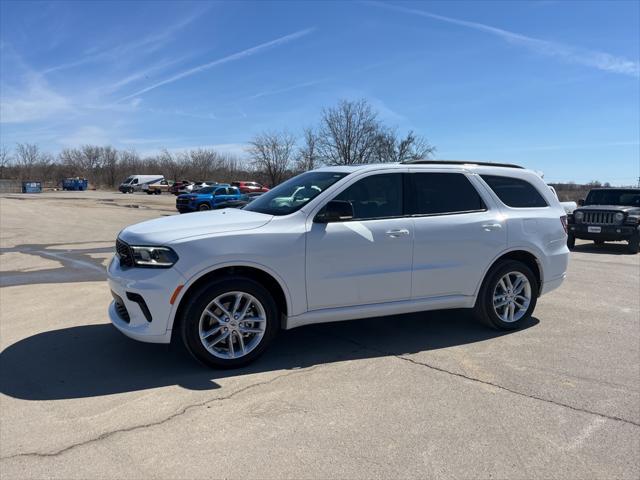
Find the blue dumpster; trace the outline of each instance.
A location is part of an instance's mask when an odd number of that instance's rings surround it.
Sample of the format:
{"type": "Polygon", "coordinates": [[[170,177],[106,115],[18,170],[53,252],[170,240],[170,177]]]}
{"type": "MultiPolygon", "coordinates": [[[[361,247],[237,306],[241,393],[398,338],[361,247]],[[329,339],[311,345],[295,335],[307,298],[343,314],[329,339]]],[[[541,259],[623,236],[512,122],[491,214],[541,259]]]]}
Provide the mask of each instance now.
{"type": "Polygon", "coordinates": [[[74,177],[70,177],[72,178],[67,178],[63,180],[62,188],[65,190],[82,191],[87,190],[88,185],[88,181],[86,178],[74,177]]]}
{"type": "Polygon", "coordinates": [[[27,182],[22,182],[22,193],[41,193],[42,191],[42,183],[37,181],[29,181],[27,182]]]}

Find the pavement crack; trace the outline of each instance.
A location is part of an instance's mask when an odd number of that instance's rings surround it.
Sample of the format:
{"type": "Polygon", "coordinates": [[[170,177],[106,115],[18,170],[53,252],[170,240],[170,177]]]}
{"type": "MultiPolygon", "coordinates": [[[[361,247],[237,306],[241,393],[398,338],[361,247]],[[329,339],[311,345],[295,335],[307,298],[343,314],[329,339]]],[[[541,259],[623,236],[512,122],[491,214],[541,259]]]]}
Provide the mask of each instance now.
{"type": "Polygon", "coordinates": [[[394,357],[398,359],[409,363],[463,379],[469,381],[493,387],[500,390],[516,395],[566,408],[578,412],[593,415],[601,418],[619,422],[635,426],[640,427],[640,423],[635,421],[616,416],[590,410],[554,400],[523,392],[492,382],[453,371],[423,362],[404,355],[386,351],[369,346],[350,338],[322,332],[325,335],[349,342],[359,347],[376,353],[394,357]]]}
{"type": "Polygon", "coordinates": [[[170,415],[160,420],[117,429],[103,433],[95,437],[80,442],[74,443],[55,451],[49,452],[31,452],[19,453],[3,457],[0,457],[0,461],[29,457],[44,458],[59,456],[77,448],[102,441],[118,434],[131,432],[145,429],[165,424],[176,418],[184,415],[191,410],[203,407],[213,403],[228,400],[249,390],[271,384],[283,378],[288,377],[303,372],[310,372],[321,366],[317,365],[303,369],[297,369],[264,381],[253,383],[232,392],[224,396],[212,398],[193,404],[187,405],[170,415]]]}

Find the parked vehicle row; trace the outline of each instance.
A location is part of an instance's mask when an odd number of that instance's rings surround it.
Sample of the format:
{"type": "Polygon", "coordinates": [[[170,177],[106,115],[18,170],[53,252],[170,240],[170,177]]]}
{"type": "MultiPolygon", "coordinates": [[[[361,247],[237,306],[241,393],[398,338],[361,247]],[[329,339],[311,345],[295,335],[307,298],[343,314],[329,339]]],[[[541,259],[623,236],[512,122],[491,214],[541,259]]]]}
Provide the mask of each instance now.
{"type": "MultiPolygon", "coordinates": [[[[403,164],[327,167],[301,174],[264,193],[242,209],[226,209],[160,218],[124,228],[117,237],[116,254],[108,266],[109,284],[114,299],[109,308],[110,319],[121,332],[137,340],[164,344],[180,338],[195,358],[213,367],[237,367],[254,359],[264,351],[278,330],[310,324],[439,309],[468,308],[490,326],[508,331],[527,324],[539,297],[559,287],[565,279],[568,259],[566,212],[542,179],[533,172],[516,166],[423,161],[403,164]]],[[[208,206],[218,207],[218,193],[221,201],[241,194],[236,186],[218,186],[207,191],[208,206]]],[[[204,194],[183,197],[194,210],[204,194]]]]}
{"type": "MultiPolygon", "coordinates": [[[[174,182],[167,180],[161,175],[131,175],[120,184],[119,189],[122,193],[131,193],[143,191],[150,195],[153,194],[160,194],[166,192],[178,195],[195,192],[203,188],[224,185],[212,180],[193,182],[195,181],[183,180],[174,182]]],[[[257,193],[257,194],[269,191],[269,188],[256,182],[248,181],[235,181],[230,185],[235,187],[243,194],[257,193]]],[[[224,184],[226,187],[230,184],[224,184]]]]}

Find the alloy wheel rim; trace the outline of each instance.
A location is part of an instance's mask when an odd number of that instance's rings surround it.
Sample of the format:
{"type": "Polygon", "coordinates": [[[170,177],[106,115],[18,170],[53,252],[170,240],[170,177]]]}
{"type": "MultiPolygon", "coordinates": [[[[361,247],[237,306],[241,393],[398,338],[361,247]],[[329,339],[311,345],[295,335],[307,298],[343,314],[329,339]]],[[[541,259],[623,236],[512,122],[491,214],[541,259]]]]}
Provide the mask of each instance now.
{"type": "Polygon", "coordinates": [[[512,323],[521,319],[526,313],[529,307],[531,300],[531,285],[526,276],[522,273],[517,271],[506,273],[496,284],[493,294],[493,307],[496,314],[503,322],[512,323]]]}
{"type": "Polygon", "coordinates": [[[256,348],[265,334],[267,318],[263,305],[253,296],[245,292],[237,291],[231,291],[219,295],[206,306],[201,315],[199,323],[199,337],[202,344],[208,352],[219,358],[226,359],[237,359],[245,356],[256,348]]]}

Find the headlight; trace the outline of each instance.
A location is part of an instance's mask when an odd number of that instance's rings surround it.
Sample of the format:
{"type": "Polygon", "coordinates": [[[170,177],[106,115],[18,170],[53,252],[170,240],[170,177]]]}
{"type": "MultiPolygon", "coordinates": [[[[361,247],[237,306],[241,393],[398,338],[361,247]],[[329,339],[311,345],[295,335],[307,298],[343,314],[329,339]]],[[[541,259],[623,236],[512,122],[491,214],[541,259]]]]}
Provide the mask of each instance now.
{"type": "Polygon", "coordinates": [[[614,215],[615,222],[622,222],[624,219],[624,214],[621,212],[619,212],[614,215]]]}
{"type": "Polygon", "coordinates": [[[149,267],[168,268],[174,265],[178,260],[177,254],[171,249],[167,247],[135,246],[131,246],[134,260],[136,266],[149,267]]]}
{"type": "Polygon", "coordinates": [[[583,212],[579,211],[578,212],[574,212],[574,219],[578,222],[582,221],[582,220],[584,216],[583,212]]]}

